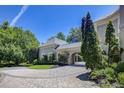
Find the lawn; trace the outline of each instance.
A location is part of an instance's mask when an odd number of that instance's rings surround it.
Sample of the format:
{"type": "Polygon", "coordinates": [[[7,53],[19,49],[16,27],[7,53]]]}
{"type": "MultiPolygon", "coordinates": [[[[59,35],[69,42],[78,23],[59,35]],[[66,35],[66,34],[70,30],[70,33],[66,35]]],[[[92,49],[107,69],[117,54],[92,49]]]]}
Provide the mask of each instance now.
{"type": "Polygon", "coordinates": [[[28,68],[33,69],[49,69],[53,67],[55,65],[31,65],[33,66],[29,66],[28,68]]]}
{"type": "Polygon", "coordinates": [[[33,64],[22,63],[18,65],[24,67],[29,67],[33,65],[33,64]]]}
{"type": "MultiPolygon", "coordinates": [[[[24,63],[20,63],[22,64],[18,64],[20,65],[18,66],[25,67],[32,69],[49,69],[55,67],[55,65],[36,65],[24,63]]],[[[0,65],[0,68],[5,67],[7,66],[4,66],[0,65]]]]}

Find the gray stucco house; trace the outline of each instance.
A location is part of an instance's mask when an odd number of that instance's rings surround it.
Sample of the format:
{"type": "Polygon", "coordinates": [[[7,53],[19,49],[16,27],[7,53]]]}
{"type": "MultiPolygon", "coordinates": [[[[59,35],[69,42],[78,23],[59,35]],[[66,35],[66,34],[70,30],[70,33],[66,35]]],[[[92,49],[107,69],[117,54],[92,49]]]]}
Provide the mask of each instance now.
{"type": "MultiPolygon", "coordinates": [[[[99,38],[101,46],[106,52],[108,48],[105,44],[105,32],[107,24],[110,20],[113,22],[115,29],[117,38],[118,37],[120,41],[120,47],[124,49],[124,6],[122,6],[124,5],[120,6],[118,10],[117,10],[111,14],[100,19],[95,22],[94,21],[95,30],[97,31],[99,38]]],[[[58,55],[64,52],[68,52],[69,53],[68,60],[68,64],[74,64],[74,63],[79,61],[78,59],[79,55],[78,55],[80,52],[81,42],[80,42],[69,44],[65,41],[55,38],[52,39],[47,41],[45,44],[41,45],[39,53],[39,58],[42,58],[43,55],[48,55],[54,53],[56,56],[56,60],[58,60],[58,55]]],[[[123,52],[121,56],[122,60],[123,62],[124,60],[124,54],[123,52]]]]}
{"type": "Polygon", "coordinates": [[[40,59],[45,55],[49,56],[51,54],[55,54],[56,55],[56,59],[58,62],[58,55],[64,53],[64,52],[68,52],[69,54],[68,60],[68,64],[73,64],[74,62],[78,62],[78,57],[79,57],[78,53],[80,53],[81,42],[74,43],[70,44],[65,41],[61,40],[57,38],[53,38],[49,40],[48,40],[45,44],[41,45],[39,52],[39,57],[40,59]]]}

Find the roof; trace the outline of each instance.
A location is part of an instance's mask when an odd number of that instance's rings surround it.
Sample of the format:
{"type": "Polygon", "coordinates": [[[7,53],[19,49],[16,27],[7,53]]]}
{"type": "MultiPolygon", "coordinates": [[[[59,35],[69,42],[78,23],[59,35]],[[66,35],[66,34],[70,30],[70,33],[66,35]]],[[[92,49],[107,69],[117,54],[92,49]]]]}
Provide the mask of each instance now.
{"type": "Polygon", "coordinates": [[[67,44],[59,46],[57,49],[57,50],[64,49],[73,48],[80,47],[81,46],[81,42],[77,42],[75,43],[67,44]]]}
{"type": "Polygon", "coordinates": [[[119,13],[119,9],[115,11],[114,11],[110,14],[99,19],[94,23],[96,23],[103,20],[107,18],[109,18],[119,13]]]}
{"type": "Polygon", "coordinates": [[[46,46],[56,44],[56,45],[60,45],[69,44],[65,41],[61,40],[57,38],[53,38],[49,40],[44,44],[41,46],[46,46]]]}

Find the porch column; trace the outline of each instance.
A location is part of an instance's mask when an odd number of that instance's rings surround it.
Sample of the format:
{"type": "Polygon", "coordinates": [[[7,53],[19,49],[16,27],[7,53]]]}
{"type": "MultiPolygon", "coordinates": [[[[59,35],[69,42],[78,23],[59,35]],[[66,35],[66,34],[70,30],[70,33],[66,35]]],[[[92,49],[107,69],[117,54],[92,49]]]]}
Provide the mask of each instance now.
{"type": "Polygon", "coordinates": [[[72,64],[72,53],[69,53],[68,64],[72,64]]]}
{"type": "Polygon", "coordinates": [[[76,54],[76,62],[78,62],[78,54],[76,54]]]}
{"type": "Polygon", "coordinates": [[[56,61],[60,61],[58,59],[58,54],[60,53],[56,52],[56,61]]]}

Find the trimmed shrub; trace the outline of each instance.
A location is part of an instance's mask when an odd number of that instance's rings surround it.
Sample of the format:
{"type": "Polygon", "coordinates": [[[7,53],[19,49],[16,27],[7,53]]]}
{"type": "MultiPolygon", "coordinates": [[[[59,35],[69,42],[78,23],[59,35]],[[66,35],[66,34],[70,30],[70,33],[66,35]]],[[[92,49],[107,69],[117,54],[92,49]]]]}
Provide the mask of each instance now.
{"type": "Polygon", "coordinates": [[[69,54],[68,52],[64,52],[58,55],[59,59],[58,57],[59,61],[59,64],[68,64],[68,60],[69,54]]]}
{"type": "Polygon", "coordinates": [[[101,79],[100,86],[100,87],[105,88],[111,88],[112,87],[108,80],[107,79],[103,79],[102,81],[101,79]]]}
{"type": "Polygon", "coordinates": [[[113,69],[117,69],[116,68],[118,64],[116,63],[112,63],[111,66],[113,69]]]}
{"type": "Polygon", "coordinates": [[[32,61],[34,62],[33,63],[34,65],[39,64],[38,60],[36,59],[32,61]]]}
{"type": "Polygon", "coordinates": [[[96,70],[91,72],[90,77],[90,78],[94,80],[103,79],[105,78],[104,71],[103,69],[99,70],[96,70]]]}
{"type": "Polygon", "coordinates": [[[120,73],[118,75],[118,80],[120,84],[124,86],[124,72],[120,73]]]}
{"type": "Polygon", "coordinates": [[[99,70],[94,70],[96,71],[91,72],[90,77],[91,79],[96,80],[99,84],[100,80],[106,79],[111,83],[115,82],[115,73],[113,69],[108,67],[107,68],[99,70]]]}
{"type": "Polygon", "coordinates": [[[104,71],[105,76],[106,74],[106,79],[111,82],[115,81],[115,76],[116,78],[115,73],[115,71],[111,68],[107,67],[104,71]]]}
{"type": "Polygon", "coordinates": [[[124,62],[122,62],[118,64],[115,70],[118,72],[124,72],[124,62]]]}

